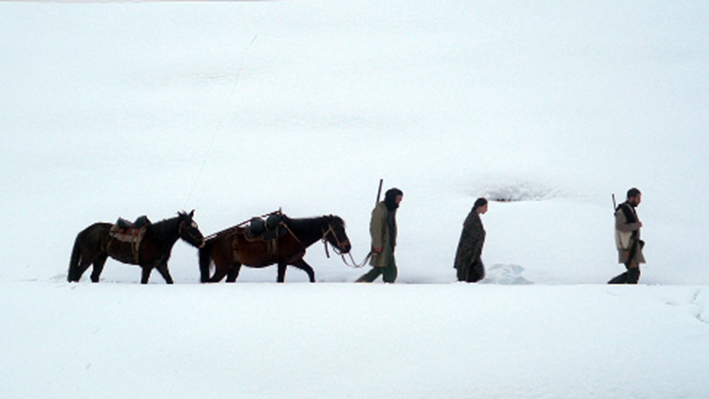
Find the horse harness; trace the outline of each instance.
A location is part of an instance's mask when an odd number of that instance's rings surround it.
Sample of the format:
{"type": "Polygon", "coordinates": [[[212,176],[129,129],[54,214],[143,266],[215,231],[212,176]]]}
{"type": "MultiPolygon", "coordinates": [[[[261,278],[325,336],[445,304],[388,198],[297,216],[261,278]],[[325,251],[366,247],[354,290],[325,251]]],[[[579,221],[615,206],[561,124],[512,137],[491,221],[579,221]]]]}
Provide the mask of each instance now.
{"type": "MultiPolygon", "coordinates": [[[[133,223],[120,217],[117,222],[110,227],[109,232],[110,239],[107,245],[109,249],[114,246],[116,241],[130,245],[132,260],[136,264],[140,264],[140,250],[143,239],[151,222],[145,216],[141,216],[133,223]]],[[[181,237],[184,226],[188,222],[183,220],[180,224],[178,229],[178,233],[181,237]]]]}
{"type": "MultiPolygon", "coordinates": [[[[304,255],[306,247],[289,227],[285,221],[285,215],[279,210],[259,217],[254,217],[247,221],[241,223],[233,233],[242,233],[245,239],[249,242],[264,242],[267,246],[267,251],[270,261],[275,263],[278,259],[279,239],[289,233],[298,243],[302,250],[299,252],[304,255]]],[[[333,248],[338,255],[345,256],[338,250],[345,244],[349,244],[349,240],[341,241],[336,233],[332,223],[327,221],[327,229],[322,228],[322,239],[328,259],[330,256],[327,244],[327,236],[331,233],[338,246],[333,248]]],[[[238,259],[238,245],[232,245],[234,258],[238,259]]],[[[235,237],[234,242],[239,238],[235,237]]]]}
{"type": "Polygon", "coordinates": [[[109,237],[112,239],[108,242],[107,247],[110,248],[115,245],[115,242],[125,243],[130,247],[133,261],[137,264],[139,264],[140,246],[147,230],[147,224],[137,228],[133,227],[124,228],[120,223],[115,223],[109,230],[109,237]]]}
{"type": "Polygon", "coordinates": [[[342,248],[346,244],[350,244],[348,240],[340,241],[338,235],[337,235],[331,222],[327,222],[328,224],[328,228],[323,230],[322,241],[324,245],[326,254],[329,259],[330,257],[329,252],[327,244],[328,243],[327,238],[328,233],[329,235],[331,232],[337,244],[336,246],[333,246],[333,249],[337,255],[343,255],[342,252],[337,248],[342,248]]]}
{"type": "MultiPolygon", "coordinates": [[[[198,239],[199,238],[190,232],[192,231],[188,231],[189,236],[196,242],[201,240],[202,244],[197,247],[202,248],[204,245],[204,238],[198,239]]],[[[188,221],[187,220],[183,220],[180,224],[178,230],[178,234],[181,238],[182,236],[182,231],[188,221]]],[[[193,226],[194,227],[196,226],[193,221],[189,221],[193,226]]]]}
{"type": "MultiPolygon", "coordinates": [[[[268,256],[271,262],[276,262],[278,258],[279,246],[279,240],[288,233],[301,245],[303,254],[305,251],[305,247],[291,230],[285,222],[285,215],[279,210],[259,217],[254,217],[236,226],[231,234],[237,235],[242,235],[246,241],[251,243],[262,242],[266,244],[268,256]]],[[[235,235],[232,246],[234,259],[238,259],[238,245],[235,244],[238,239],[235,235]]]]}
{"type": "Polygon", "coordinates": [[[369,252],[362,262],[358,264],[355,260],[351,252],[348,253],[350,259],[349,263],[344,253],[343,253],[337,248],[342,248],[346,244],[350,244],[349,240],[340,241],[338,235],[336,234],[332,223],[328,222],[328,229],[326,230],[323,229],[323,233],[322,240],[325,248],[326,256],[330,258],[328,247],[327,236],[330,233],[332,233],[338,246],[333,246],[333,249],[337,255],[341,256],[343,261],[346,266],[354,268],[362,268],[368,262],[372,255],[372,251],[369,252]]]}

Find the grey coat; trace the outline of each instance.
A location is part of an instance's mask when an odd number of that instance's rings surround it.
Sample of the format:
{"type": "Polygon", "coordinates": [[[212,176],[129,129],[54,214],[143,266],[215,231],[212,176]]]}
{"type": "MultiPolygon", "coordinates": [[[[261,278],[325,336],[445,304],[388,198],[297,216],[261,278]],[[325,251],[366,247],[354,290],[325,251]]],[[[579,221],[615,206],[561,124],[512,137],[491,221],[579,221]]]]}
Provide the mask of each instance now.
{"type": "Polygon", "coordinates": [[[398,232],[395,216],[396,210],[389,211],[384,202],[379,202],[375,207],[372,212],[370,223],[371,245],[372,249],[377,248],[383,248],[381,253],[372,252],[372,256],[370,260],[370,265],[376,267],[388,267],[390,260],[395,263],[394,252],[396,245],[396,240],[398,232]]]}

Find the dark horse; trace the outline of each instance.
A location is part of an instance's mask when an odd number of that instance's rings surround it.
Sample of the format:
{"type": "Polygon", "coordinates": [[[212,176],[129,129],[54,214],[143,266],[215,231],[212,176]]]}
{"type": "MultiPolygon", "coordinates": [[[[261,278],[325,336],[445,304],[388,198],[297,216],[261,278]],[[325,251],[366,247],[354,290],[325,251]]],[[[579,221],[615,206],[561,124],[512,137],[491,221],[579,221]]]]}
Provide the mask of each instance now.
{"type": "Polygon", "coordinates": [[[249,239],[246,228],[243,223],[207,237],[204,247],[199,250],[201,282],[219,282],[226,276],[228,282],[235,282],[242,266],[261,268],[275,264],[279,265],[277,281],[281,284],[285,279],[286,266],[292,265],[306,272],[311,282],[315,282],[314,270],[303,259],[307,248],[317,241],[322,240],[330,243],[334,248],[342,253],[349,253],[351,245],[345,231],[345,223],[341,218],[333,215],[302,219],[292,219],[282,215],[282,223],[286,228],[286,233],[273,240],[259,240],[249,239]],[[210,266],[213,260],[215,267],[215,274],[210,278],[210,266]]]}
{"type": "Polygon", "coordinates": [[[109,231],[113,225],[109,223],[96,223],[86,228],[78,234],[72,252],[68,274],[68,282],[78,282],[85,271],[93,264],[93,270],[91,274],[91,282],[98,282],[106,261],[109,256],[123,263],[134,264],[142,267],[141,284],[147,284],[152,270],[157,269],[169,285],[173,283],[167,264],[173,247],[177,240],[181,238],[195,247],[200,247],[204,245],[204,238],[197,225],[193,220],[194,210],[190,213],[179,212],[177,217],[172,218],[148,225],[137,252],[132,251],[130,244],[118,243],[109,235],[109,231]]]}

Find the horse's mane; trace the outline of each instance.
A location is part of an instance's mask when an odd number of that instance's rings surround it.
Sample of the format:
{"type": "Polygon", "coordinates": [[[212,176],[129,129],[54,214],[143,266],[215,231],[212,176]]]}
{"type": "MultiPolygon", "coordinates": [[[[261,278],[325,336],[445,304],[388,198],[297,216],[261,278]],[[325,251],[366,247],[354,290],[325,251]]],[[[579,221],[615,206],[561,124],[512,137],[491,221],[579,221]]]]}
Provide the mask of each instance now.
{"type": "Polygon", "coordinates": [[[325,215],[317,217],[299,218],[291,218],[283,214],[283,219],[289,227],[298,230],[307,228],[307,226],[317,225],[321,226],[327,224],[329,219],[337,220],[341,222],[343,226],[345,225],[344,220],[338,216],[330,215],[325,215]]]}
{"type": "Polygon", "coordinates": [[[160,220],[159,222],[151,223],[148,227],[153,233],[158,238],[162,240],[166,239],[177,231],[176,226],[180,219],[183,215],[179,213],[174,217],[166,219],[160,220]]]}

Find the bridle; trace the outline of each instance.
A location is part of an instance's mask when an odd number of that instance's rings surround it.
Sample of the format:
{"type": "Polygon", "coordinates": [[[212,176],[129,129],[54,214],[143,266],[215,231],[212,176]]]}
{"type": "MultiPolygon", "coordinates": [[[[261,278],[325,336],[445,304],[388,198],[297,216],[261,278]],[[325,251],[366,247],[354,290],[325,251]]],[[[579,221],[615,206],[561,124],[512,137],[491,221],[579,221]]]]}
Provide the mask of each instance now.
{"type": "MultiPolygon", "coordinates": [[[[188,221],[187,220],[183,220],[180,224],[178,229],[178,233],[181,237],[182,235],[182,231],[188,221]]],[[[200,240],[196,236],[191,233],[191,231],[188,231],[188,236],[193,239],[194,242],[199,242],[200,240]]],[[[203,236],[201,239],[201,243],[196,247],[201,248],[202,248],[206,245],[206,241],[203,236]]],[[[194,222],[190,220],[191,224],[192,223],[194,222]]]]}
{"type": "Polygon", "coordinates": [[[340,241],[337,233],[336,233],[332,222],[328,221],[328,228],[323,230],[322,240],[324,244],[327,257],[330,257],[327,244],[328,244],[327,238],[328,234],[332,234],[337,245],[333,245],[333,249],[337,255],[344,256],[344,255],[341,249],[344,245],[351,245],[348,239],[343,240],[345,241],[340,241]]]}
{"type": "Polygon", "coordinates": [[[335,247],[333,244],[333,249],[337,255],[341,256],[344,262],[348,267],[357,268],[362,268],[368,261],[372,255],[371,251],[360,264],[357,264],[351,252],[348,252],[351,262],[350,264],[344,254],[339,248],[341,248],[345,245],[351,245],[348,239],[340,241],[338,236],[333,226],[332,222],[328,221],[328,228],[323,230],[322,240],[324,244],[325,252],[328,258],[330,258],[328,247],[328,242],[327,238],[328,234],[332,234],[337,245],[335,247]]]}

